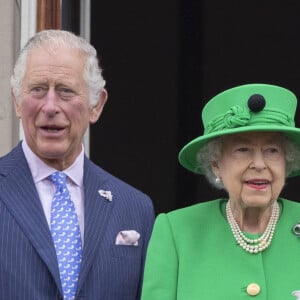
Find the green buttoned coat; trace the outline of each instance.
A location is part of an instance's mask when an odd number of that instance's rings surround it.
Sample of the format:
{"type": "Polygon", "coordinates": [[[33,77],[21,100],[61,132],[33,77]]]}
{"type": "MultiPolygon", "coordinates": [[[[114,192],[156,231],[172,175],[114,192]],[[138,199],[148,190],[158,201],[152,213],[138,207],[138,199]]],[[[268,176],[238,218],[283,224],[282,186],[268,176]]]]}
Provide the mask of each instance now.
{"type": "Polygon", "coordinates": [[[300,220],[300,204],[284,199],[278,199],[281,210],[280,218],[277,223],[273,239],[269,248],[258,254],[250,254],[237,245],[225,216],[226,199],[218,199],[173,211],[167,214],[161,214],[157,217],[148,249],[144,277],[142,300],[233,300],[244,299],[267,300],[281,300],[296,299],[291,293],[296,290],[300,290],[300,239],[292,231],[293,226],[300,220]],[[261,289],[257,295],[249,295],[246,288],[253,283],[261,289]]]}

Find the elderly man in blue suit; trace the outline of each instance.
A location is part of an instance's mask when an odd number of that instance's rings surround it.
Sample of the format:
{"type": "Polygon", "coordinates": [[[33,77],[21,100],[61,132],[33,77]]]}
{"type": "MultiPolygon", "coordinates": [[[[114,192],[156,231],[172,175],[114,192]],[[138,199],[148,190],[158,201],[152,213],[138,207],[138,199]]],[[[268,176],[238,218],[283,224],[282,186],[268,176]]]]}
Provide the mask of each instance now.
{"type": "Polygon", "coordinates": [[[8,154],[0,159],[0,299],[15,300],[21,299],[26,300],[82,299],[91,300],[130,300],[139,299],[146,249],[153,225],[154,213],[152,203],[148,196],[116,178],[94,164],[85,156],[82,144],[83,135],[90,124],[95,123],[101,114],[107,98],[104,81],[98,64],[96,50],[87,41],[68,32],[59,30],[46,30],[38,33],[28,41],[17,60],[11,81],[12,91],[16,113],[22,122],[25,139],[8,154]]]}

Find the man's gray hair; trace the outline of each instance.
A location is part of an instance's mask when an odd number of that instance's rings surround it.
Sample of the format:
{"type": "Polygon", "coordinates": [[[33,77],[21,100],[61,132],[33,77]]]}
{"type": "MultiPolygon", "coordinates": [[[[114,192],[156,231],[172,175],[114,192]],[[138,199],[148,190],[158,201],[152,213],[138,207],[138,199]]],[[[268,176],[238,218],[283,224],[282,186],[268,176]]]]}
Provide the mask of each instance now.
{"type": "Polygon", "coordinates": [[[26,44],[21,51],[15,65],[13,74],[11,78],[11,87],[18,102],[21,95],[21,91],[22,81],[24,77],[27,59],[28,55],[32,50],[46,46],[48,47],[49,51],[53,50],[58,47],[62,47],[79,50],[82,54],[86,56],[86,61],[83,76],[87,84],[89,92],[89,102],[91,107],[95,106],[98,102],[100,97],[100,94],[105,85],[105,81],[102,75],[102,70],[99,65],[96,49],[88,42],[84,39],[70,32],[61,30],[43,30],[34,35],[26,44]]]}

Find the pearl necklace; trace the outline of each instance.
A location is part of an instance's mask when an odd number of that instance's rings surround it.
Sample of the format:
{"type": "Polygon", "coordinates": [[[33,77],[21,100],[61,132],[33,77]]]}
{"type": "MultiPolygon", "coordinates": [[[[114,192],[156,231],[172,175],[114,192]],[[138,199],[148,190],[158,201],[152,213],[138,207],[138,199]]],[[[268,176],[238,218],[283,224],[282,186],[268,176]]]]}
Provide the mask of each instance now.
{"type": "Polygon", "coordinates": [[[270,244],[272,240],[274,233],[276,224],[278,220],[280,211],[278,202],[274,202],[272,207],[272,211],[271,216],[265,231],[260,238],[254,239],[247,238],[241,230],[239,226],[233,216],[229,201],[228,201],[226,205],[226,213],[227,219],[230,225],[234,237],[239,245],[247,252],[254,254],[261,252],[267,248],[270,244]]]}

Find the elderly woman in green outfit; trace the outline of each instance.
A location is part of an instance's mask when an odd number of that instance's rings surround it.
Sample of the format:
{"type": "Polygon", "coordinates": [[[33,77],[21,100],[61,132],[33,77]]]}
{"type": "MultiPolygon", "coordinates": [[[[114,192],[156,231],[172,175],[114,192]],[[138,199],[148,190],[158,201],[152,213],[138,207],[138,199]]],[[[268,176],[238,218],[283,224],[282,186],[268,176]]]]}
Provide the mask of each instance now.
{"type": "Polygon", "coordinates": [[[298,225],[300,218],[300,204],[281,198],[280,194],[285,184],[286,177],[300,175],[300,129],[295,128],[294,119],[297,102],[295,95],[285,88],[264,84],[249,84],[230,89],[212,98],[204,107],[202,115],[205,133],[191,141],[180,151],[179,160],[184,167],[193,172],[206,175],[208,181],[217,187],[225,189],[229,199],[219,199],[194,205],[165,214],[161,214],[157,217],[148,250],[145,269],[142,300],[202,300],[221,299],[227,300],[247,299],[282,300],[293,299],[300,287],[300,243],[298,225]]]}

